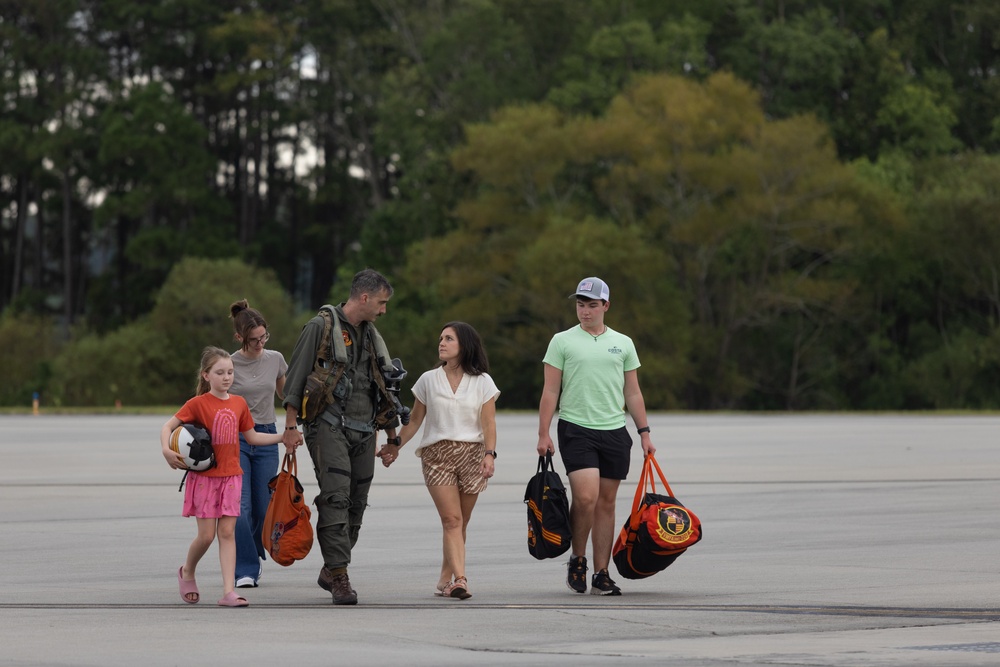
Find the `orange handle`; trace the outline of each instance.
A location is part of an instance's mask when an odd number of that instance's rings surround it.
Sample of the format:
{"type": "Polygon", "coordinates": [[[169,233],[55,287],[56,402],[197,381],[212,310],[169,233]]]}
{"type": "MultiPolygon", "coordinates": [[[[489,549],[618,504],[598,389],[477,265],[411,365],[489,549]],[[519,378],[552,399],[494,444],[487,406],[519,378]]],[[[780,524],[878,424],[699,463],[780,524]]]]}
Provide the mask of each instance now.
{"type": "Polygon", "coordinates": [[[293,476],[297,477],[297,464],[294,452],[285,454],[281,470],[290,472],[293,476]]]}
{"type": "Polygon", "coordinates": [[[659,476],[667,495],[673,496],[673,493],[660,467],[651,453],[644,457],[643,466],[639,481],[633,501],[632,510],[630,516],[630,524],[632,531],[638,527],[639,519],[638,509],[646,493],[647,485],[652,493],[656,494],[655,480],[653,474],[654,467],[659,476]]]}

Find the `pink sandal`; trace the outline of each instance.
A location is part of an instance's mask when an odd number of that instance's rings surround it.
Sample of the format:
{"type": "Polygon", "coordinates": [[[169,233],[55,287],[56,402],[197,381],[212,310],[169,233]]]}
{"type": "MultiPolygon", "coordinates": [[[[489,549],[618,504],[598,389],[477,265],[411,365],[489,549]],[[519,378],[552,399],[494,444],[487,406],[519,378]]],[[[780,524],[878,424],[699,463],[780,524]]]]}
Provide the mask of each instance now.
{"type": "Polygon", "coordinates": [[[234,591],[225,594],[223,598],[218,601],[218,606],[231,607],[248,607],[249,603],[246,598],[237,595],[234,591]]]}
{"type": "Polygon", "coordinates": [[[183,564],[178,571],[178,577],[179,591],[182,598],[187,604],[194,604],[199,602],[200,596],[198,588],[195,580],[186,580],[182,578],[183,568],[183,564]],[[189,598],[188,595],[194,595],[193,599],[189,598]]]}

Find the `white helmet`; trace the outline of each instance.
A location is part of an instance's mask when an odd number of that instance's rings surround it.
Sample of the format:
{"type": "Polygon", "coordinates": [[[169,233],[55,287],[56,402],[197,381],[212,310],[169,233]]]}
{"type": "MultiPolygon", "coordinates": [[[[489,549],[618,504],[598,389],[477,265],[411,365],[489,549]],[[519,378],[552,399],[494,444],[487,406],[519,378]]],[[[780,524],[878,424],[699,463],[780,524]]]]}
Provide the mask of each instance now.
{"type": "Polygon", "coordinates": [[[190,471],[202,472],[214,467],[216,463],[210,435],[206,429],[194,424],[182,424],[171,432],[169,441],[170,449],[182,456],[187,467],[190,471]]]}

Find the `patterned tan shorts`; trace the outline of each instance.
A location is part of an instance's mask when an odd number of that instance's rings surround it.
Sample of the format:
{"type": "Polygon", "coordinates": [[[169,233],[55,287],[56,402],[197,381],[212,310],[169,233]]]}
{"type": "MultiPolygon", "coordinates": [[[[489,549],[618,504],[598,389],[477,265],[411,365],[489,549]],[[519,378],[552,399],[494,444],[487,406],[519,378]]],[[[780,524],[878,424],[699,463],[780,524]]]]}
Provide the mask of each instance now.
{"type": "Polygon", "coordinates": [[[471,495],[481,493],[487,486],[487,479],[481,474],[481,466],[485,451],[485,443],[460,442],[443,440],[424,448],[420,453],[424,478],[426,486],[442,486],[457,485],[462,493],[471,495]]]}

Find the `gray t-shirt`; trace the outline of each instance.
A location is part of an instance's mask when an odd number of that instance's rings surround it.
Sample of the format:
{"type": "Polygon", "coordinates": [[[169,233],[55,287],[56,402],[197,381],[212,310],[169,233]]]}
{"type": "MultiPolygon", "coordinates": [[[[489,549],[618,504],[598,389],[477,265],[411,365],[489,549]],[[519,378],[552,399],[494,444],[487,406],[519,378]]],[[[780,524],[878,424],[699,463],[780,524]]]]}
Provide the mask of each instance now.
{"type": "Polygon", "coordinates": [[[274,350],[264,349],[261,357],[257,359],[249,359],[243,355],[242,350],[232,354],[235,378],[230,393],[244,398],[249,407],[255,424],[275,424],[275,393],[277,380],[285,376],[288,366],[282,354],[274,350]]]}

